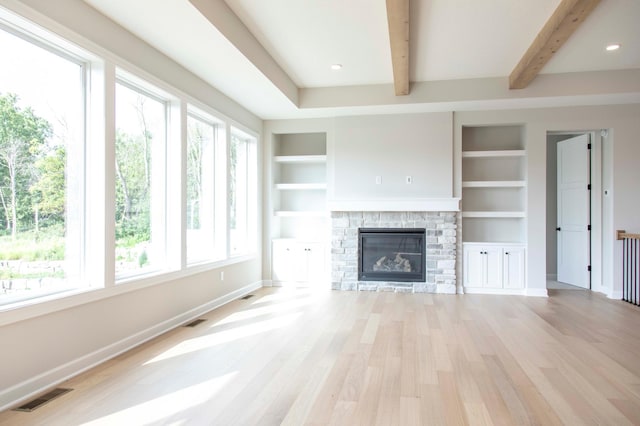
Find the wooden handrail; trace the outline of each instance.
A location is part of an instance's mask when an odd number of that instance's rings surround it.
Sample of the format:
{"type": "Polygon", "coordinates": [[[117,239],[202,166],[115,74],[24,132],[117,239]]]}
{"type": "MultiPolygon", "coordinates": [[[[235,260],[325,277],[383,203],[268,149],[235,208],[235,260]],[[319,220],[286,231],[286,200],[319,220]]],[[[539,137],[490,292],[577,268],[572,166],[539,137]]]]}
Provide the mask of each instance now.
{"type": "Polygon", "coordinates": [[[617,240],[628,239],[640,239],[640,234],[628,233],[627,234],[625,230],[617,230],[616,233],[617,240]]]}

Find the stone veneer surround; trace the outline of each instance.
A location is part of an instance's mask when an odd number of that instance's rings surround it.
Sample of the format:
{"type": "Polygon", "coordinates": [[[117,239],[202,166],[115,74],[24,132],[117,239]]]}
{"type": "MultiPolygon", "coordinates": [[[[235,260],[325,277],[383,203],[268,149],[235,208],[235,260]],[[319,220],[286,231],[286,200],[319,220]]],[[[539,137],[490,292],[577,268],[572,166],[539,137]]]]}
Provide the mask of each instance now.
{"type": "Polygon", "coordinates": [[[331,216],[331,229],[332,233],[331,250],[331,267],[332,289],[339,290],[382,291],[456,294],[456,212],[392,212],[332,211],[331,216]],[[400,282],[358,281],[358,228],[425,228],[426,266],[426,282],[400,282]]]}

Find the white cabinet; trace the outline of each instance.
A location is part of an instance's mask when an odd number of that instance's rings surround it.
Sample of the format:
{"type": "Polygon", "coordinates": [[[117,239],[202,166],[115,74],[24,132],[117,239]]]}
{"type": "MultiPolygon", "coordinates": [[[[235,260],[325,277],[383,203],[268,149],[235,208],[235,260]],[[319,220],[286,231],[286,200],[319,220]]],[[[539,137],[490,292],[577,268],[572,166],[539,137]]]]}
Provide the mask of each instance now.
{"type": "Polygon", "coordinates": [[[303,286],[321,283],[325,280],[326,271],[325,260],[325,245],[320,242],[293,240],[295,239],[276,239],[272,241],[272,278],[275,285],[279,285],[290,283],[303,286]]]}
{"type": "Polygon", "coordinates": [[[463,243],[463,261],[464,265],[463,278],[465,289],[524,289],[524,258],[525,249],[523,245],[508,245],[484,243],[463,243]]]}
{"type": "Polygon", "coordinates": [[[503,288],[510,289],[519,289],[524,287],[524,277],[525,251],[524,247],[510,246],[503,249],[504,253],[503,260],[503,288]]]}

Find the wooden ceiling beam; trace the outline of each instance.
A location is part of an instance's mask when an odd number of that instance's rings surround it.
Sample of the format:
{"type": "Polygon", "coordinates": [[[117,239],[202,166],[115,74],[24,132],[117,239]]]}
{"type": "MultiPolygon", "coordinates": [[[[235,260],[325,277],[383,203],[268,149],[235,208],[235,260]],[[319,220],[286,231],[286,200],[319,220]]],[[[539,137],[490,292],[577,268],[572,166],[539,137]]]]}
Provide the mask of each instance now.
{"type": "Polygon", "coordinates": [[[387,13],[391,52],[395,92],[396,96],[409,95],[409,0],[386,0],[387,13]]]}
{"type": "Polygon", "coordinates": [[[601,0],[562,0],[556,9],[512,72],[509,77],[509,89],[525,89],[558,50],[568,39],[598,4],[601,0]]]}

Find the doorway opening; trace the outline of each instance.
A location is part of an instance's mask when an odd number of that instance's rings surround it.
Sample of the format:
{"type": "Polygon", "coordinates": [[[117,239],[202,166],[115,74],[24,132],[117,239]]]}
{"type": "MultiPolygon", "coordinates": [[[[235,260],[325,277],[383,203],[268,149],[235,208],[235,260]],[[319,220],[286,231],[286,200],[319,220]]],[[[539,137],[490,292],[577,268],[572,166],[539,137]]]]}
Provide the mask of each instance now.
{"type": "Polygon", "coordinates": [[[602,286],[603,220],[603,150],[609,149],[606,142],[608,133],[606,130],[580,131],[548,132],[547,137],[546,245],[547,289],[584,289],[606,292],[602,286]]]}

